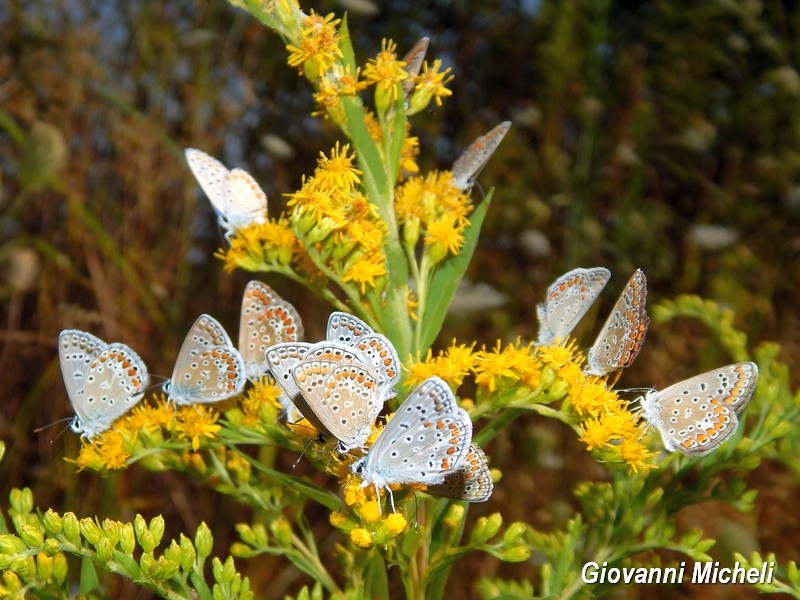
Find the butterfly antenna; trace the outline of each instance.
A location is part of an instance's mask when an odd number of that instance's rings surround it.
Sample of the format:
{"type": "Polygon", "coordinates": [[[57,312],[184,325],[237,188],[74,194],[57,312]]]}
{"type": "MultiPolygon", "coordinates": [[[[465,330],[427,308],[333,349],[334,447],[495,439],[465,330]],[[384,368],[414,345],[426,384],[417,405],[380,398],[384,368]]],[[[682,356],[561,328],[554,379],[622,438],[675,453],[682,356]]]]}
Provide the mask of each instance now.
{"type": "Polygon", "coordinates": [[[38,433],[47,429],[53,426],[66,421],[72,421],[75,417],[66,417],[52,422],[38,428],[34,429],[34,433],[38,433]]]}

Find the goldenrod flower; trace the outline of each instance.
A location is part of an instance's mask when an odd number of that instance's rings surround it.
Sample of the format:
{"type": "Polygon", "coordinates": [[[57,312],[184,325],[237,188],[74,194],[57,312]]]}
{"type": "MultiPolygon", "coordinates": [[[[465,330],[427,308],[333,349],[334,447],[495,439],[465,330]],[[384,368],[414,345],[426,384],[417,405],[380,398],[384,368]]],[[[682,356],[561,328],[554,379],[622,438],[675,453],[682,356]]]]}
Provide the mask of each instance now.
{"type": "Polygon", "coordinates": [[[363,521],[368,524],[377,524],[381,519],[381,511],[377,499],[361,505],[358,510],[358,512],[363,521]]]}
{"type": "Polygon", "coordinates": [[[616,432],[611,429],[602,415],[600,417],[588,419],[580,425],[582,433],[580,440],[586,444],[589,451],[603,447],[616,437],[616,432]]]}
{"type": "Polygon", "coordinates": [[[405,382],[408,387],[416,386],[432,376],[438,376],[454,387],[460,386],[466,376],[472,371],[476,364],[477,358],[473,351],[475,343],[468,345],[459,345],[453,340],[450,346],[434,358],[430,349],[424,360],[411,363],[407,368],[408,375],[405,382]]]}
{"type": "Polygon", "coordinates": [[[324,153],[320,153],[318,164],[314,177],[323,188],[327,185],[337,189],[337,193],[350,193],[360,182],[361,171],[355,167],[355,153],[348,155],[350,148],[349,143],[341,147],[337,141],[328,158],[324,153]]]}
{"type": "Polygon", "coordinates": [[[574,353],[570,347],[560,346],[538,346],[538,353],[539,359],[543,365],[547,365],[557,368],[561,367],[574,360],[574,353]]]}
{"type": "Polygon", "coordinates": [[[358,528],[358,527],[351,530],[350,534],[350,538],[353,544],[361,548],[369,548],[372,544],[372,536],[369,531],[363,528],[358,528]]]}
{"type": "Polygon", "coordinates": [[[499,339],[493,351],[482,350],[476,354],[477,364],[474,369],[476,376],[476,383],[494,393],[500,380],[507,379],[509,384],[519,381],[524,376],[530,376],[533,371],[539,372],[538,365],[531,352],[531,345],[522,346],[519,339],[516,345],[512,344],[502,347],[499,339]]]}
{"type": "Polygon", "coordinates": [[[374,288],[377,284],[376,279],[383,277],[386,273],[386,266],[382,256],[365,255],[360,258],[351,265],[344,274],[342,280],[345,282],[353,282],[359,286],[361,294],[365,294],[367,287],[374,288]]]}
{"type": "Polygon", "coordinates": [[[243,415],[242,424],[249,427],[253,427],[262,417],[262,409],[265,405],[271,408],[273,418],[282,407],[279,401],[282,391],[275,383],[273,377],[263,377],[253,382],[253,387],[248,390],[241,402],[241,407],[243,415]]]}
{"type": "Polygon", "coordinates": [[[130,452],[126,449],[123,437],[116,431],[112,429],[103,433],[102,436],[96,444],[96,452],[104,468],[109,469],[121,469],[125,467],[127,459],[130,457],[130,452]]]}
{"type": "Polygon", "coordinates": [[[265,266],[284,267],[290,264],[297,249],[300,245],[287,219],[282,217],[277,220],[270,219],[264,223],[253,223],[237,230],[230,238],[230,247],[226,250],[219,250],[216,256],[223,259],[225,270],[231,271],[237,268],[253,271],[263,270],[265,266]]]}
{"type": "Polygon", "coordinates": [[[449,67],[441,72],[441,59],[436,59],[430,67],[426,61],[424,62],[422,72],[414,78],[415,86],[415,90],[409,103],[409,109],[408,114],[414,114],[426,108],[433,97],[437,106],[442,106],[441,98],[451,96],[453,92],[445,86],[454,78],[449,67]]]}
{"type": "Polygon", "coordinates": [[[403,532],[407,525],[407,521],[403,515],[399,513],[390,513],[385,521],[385,526],[388,533],[395,536],[403,532]]]}
{"type": "Polygon", "coordinates": [[[298,67],[304,67],[308,76],[313,80],[330,69],[343,55],[339,46],[338,33],[337,27],[341,21],[332,14],[323,17],[313,12],[306,17],[300,38],[295,45],[290,44],[286,47],[289,52],[288,65],[298,67]]]}
{"type": "Polygon", "coordinates": [[[623,459],[634,473],[655,468],[654,464],[647,462],[655,455],[641,443],[641,439],[636,439],[632,437],[627,437],[622,440],[620,447],[620,453],[623,459]]]}
{"type": "Polygon", "coordinates": [[[216,423],[218,417],[218,413],[212,409],[202,405],[193,405],[185,407],[178,411],[175,429],[180,439],[191,439],[192,449],[196,451],[199,448],[201,436],[210,439],[214,439],[222,427],[216,423]]]}
{"type": "Polygon", "coordinates": [[[425,235],[425,243],[432,261],[436,263],[440,261],[448,254],[457,254],[463,244],[464,240],[462,233],[463,228],[458,226],[450,217],[445,216],[428,224],[425,235]]]}
{"type": "Polygon", "coordinates": [[[384,39],[382,43],[382,50],[374,59],[370,59],[364,71],[364,80],[376,86],[375,104],[380,114],[385,112],[389,106],[397,101],[402,90],[400,83],[408,77],[404,62],[397,59],[396,46],[392,41],[384,39]]]}

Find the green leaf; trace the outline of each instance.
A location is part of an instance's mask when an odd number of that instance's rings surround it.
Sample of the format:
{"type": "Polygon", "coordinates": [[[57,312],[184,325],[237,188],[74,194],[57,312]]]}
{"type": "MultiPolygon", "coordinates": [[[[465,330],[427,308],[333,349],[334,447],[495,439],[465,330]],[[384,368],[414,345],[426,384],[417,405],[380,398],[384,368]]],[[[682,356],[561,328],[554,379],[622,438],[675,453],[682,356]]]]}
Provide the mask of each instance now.
{"type": "Polygon", "coordinates": [[[100,590],[100,585],[92,558],[84,557],[81,562],[81,567],[79,587],[81,594],[89,596],[93,592],[100,590]]]}
{"type": "Polygon", "coordinates": [[[389,598],[387,574],[388,570],[382,558],[379,553],[375,552],[372,558],[366,567],[364,574],[364,597],[371,598],[389,598]]]}
{"type": "Polygon", "coordinates": [[[491,201],[494,190],[490,190],[483,201],[476,206],[470,218],[470,225],[464,232],[464,244],[461,251],[458,255],[449,257],[440,264],[433,276],[430,284],[427,308],[423,319],[421,335],[421,347],[416,349],[420,352],[425,352],[433,343],[440,331],[454,294],[460,281],[463,277],[475,250],[482,225],[491,201]]]}
{"type": "Polygon", "coordinates": [[[192,572],[189,579],[200,600],[213,600],[213,593],[202,576],[202,575],[196,572],[192,572]]]}
{"type": "Polygon", "coordinates": [[[275,480],[333,511],[337,510],[341,507],[342,501],[338,496],[325,489],[310,482],[278,471],[265,466],[253,458],[237,450],[238,454],[249,463],[257,470],[275,480]]]}
{"type": "Polygon", "coordinates": [[[346,15],[342,18],[339,30],[339,49],[342,53],[342,62],[344,66],[350,69],[351,73],[355,74],[356,70],[356,63],[351,39],[346,15]]]}
{"type": "Polygon", "coordinates": [[[137,579],[140,574],[140,568],[138,563],[134,558],[118,550],[114,550],[112,553],[113,560],[125,570],[125,575],[131,579],[137,579]]]}

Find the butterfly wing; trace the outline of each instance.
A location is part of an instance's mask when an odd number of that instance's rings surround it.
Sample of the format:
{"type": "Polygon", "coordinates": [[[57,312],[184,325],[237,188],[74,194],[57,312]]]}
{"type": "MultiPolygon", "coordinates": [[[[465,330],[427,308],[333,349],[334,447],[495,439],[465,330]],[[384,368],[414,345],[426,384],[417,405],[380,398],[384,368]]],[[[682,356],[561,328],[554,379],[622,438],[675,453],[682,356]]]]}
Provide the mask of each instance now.
{"type": "Polygon", "coordinates": [[[232,169],[224,179],[224,193],[218,209],[221,214],[221,224],[231,231],[253,223],[264,223],[267,219],[267,196],[252,176],[242,169],[232,169]]]}
{"type": "Polygon", "coordinates": [[[396,350],[388,339],[380,334],[365,335],[357,341],[354,347],[362,352],[369,360],[375,374],[380,392],[385,400],[395,397],[397,393],[394,388],[400,376],[400,365],[396,350]]]}
{"type": "Polygon", "coordinates": [[[378,437],[361,464],[361,474],[364,481],[381,487],[394,483],[417,483],[432,485],[443,483],[446,476],[454,471],[469,449],[472,433],[472,422],[467,412],[458,407],[453,393],[444,381],[436,377],[431,377],[423,382],[401,405],[378,437]]]}
{"type": "Polygon", "coordinates": [[[223,164],[203,151],[192,148],[186,148],[185,155],[187,162],[193,174],[211,203],[217,215],[224,215],[227,207],[225,183],[230,171],[223,164]]]}
{"type": "Polygon", "coordinates": [[[241,392],[246,382],[246,367],[240,354],[233,346],[227,333],[218,321],[212,317],[204,314],[197,319],[190,329],[182,345],[177,358],[172,377],[165,385],[170,400],[180,405],[217,402],[231,397],[241,392]]]}
{"type": "Polygon", "coordinates": [[[311,357],[303,360],[294,367],[293,376],[306,404],[317,421],[321,423],[324,429],[319,430],[329,432],[340,441],[340,448],[342,452],[363,446],[379,413],[383,407],[383,399],[379,392],[377,382],[365,365],[349,362],[334,361],[311,357]]]}
{"type": "Polygon", "coordinates": [[[730,365],[698,375],[675,384],[661,391],[648,393],[642,400],[644,416],[660,433],[666,449],[670,451],[677,450],[687,455],[702,456],[712,451],[732,435],[738,427],[737,414],[742,412],[752,396],[758,379],[758,370],[755,363],[745,362],[730,365]]]}
{"type": "Polygon", "coordinates": [[[556,279],[548,288],[545,302],[537,305],[537,313],[539,324],[538,345],[550,345],[557,338],[563,338],[570,334],[589,309],[604,288],[610,278],[610,270],[600,267],[586,269],[580,268],[568,272],[556,279]]]}
{"type": "Polygon", "coordinates": [[[452,169],[453,176],[452,180],[455,187],[464,192],[468,192],[473,186],[478,175],[487,163],[509,130],[511,125],[510,121],[505,121],[494,128],[486,134],[477,138],[462,154],[454,163],[452,169]]]}
{"type": "Polygon", "coordinates": [[[493,491],[493,481],[486,456],[482,449],[475,444],[471,444],[466,455],[458,465],[455,471],[445,476],[443,483],[426,487],[426,492],[432,495],[471,502],[483,502],[489,499],[493,491]]]}
{"type": "Polygon", "coordinates": [[[76,419],[72,425],[73,430],[89,438],[108,429],[114,421],[133,407],[144,396],[144,390],[149,382],[147,367],[138,355],[129,347],[121,343],[106,344],[90,334],[77,330],[66,330],[59,335],[59,352],[62,371],[70,400],[76,413],[76,419]]]}
{"type": "Polygon", "coordinates": [[[630,279],[610,314],[595,342],[588,352],[586,374],[604,376],[610,373],[630,366],[638,355],[643,345],[650,319],[646,311],[646,278],[641,270],[637,270],[630,279]]]}
{"type": "Polygon", "coordinates": [[[330,314],[327,326],[326,339],[329,341],[339,342],[349,346],[354,346],[363,337],[375,334],[374,330],[362,320],[350,314],[338,311],[336,311],[330,314]]]}
{"type": "Polygon", "coordinates": [[[292,305],[284,301],[267,285],[258,281],[250,281],[246,287],[243,298],[241,310],[238,348],[246,366],[248,379],[256,379],[265,375],[270,368],[267,358],[267,350],[278,344],[296,342],[304,336],[303,326],[299,315],[292,305]]]}

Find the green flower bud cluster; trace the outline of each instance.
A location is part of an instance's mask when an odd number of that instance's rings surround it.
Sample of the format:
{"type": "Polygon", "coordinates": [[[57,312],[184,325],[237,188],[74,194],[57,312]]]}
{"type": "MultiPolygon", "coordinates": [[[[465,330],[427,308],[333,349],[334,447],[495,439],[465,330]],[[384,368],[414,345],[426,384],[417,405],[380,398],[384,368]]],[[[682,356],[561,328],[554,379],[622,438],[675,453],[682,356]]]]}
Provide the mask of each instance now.
{"type": "MultiPolygon", "coordinates": [[[[33,589],[46,597],[69,597],[70,586],[66,554],[89,559],[92,566],[100,570],[120,574],[138,582],[161,596],[194,597],[201,588],[215,598],[232,598],[248,600],[253,597],[248,580],[237,572],[232,557],[223,562],[215,557],[212,562],[212,572],[215,582],[209,589],[204,580],[204,563],[213,551],[213,539],[210,529],[203,522],[198,528],[193,541],[182,535],[178,541],[172,540],[159,556],[156,552],[164,537],[165,525],[163,517],[157,516],[148,521],[138,514],[132,523],[78,517],[70,511],[61,515],[51,509],[40,515],[34,511],[33,496],[29,488],[11,490],[9,514],[15,533],[0,534],[0,569],[3,573],[0,583],[0,597],[25,595],[24,589],[33,589]]],[[[81,589],[85,587],[86,574],[82,572],[81,589]]]]}

